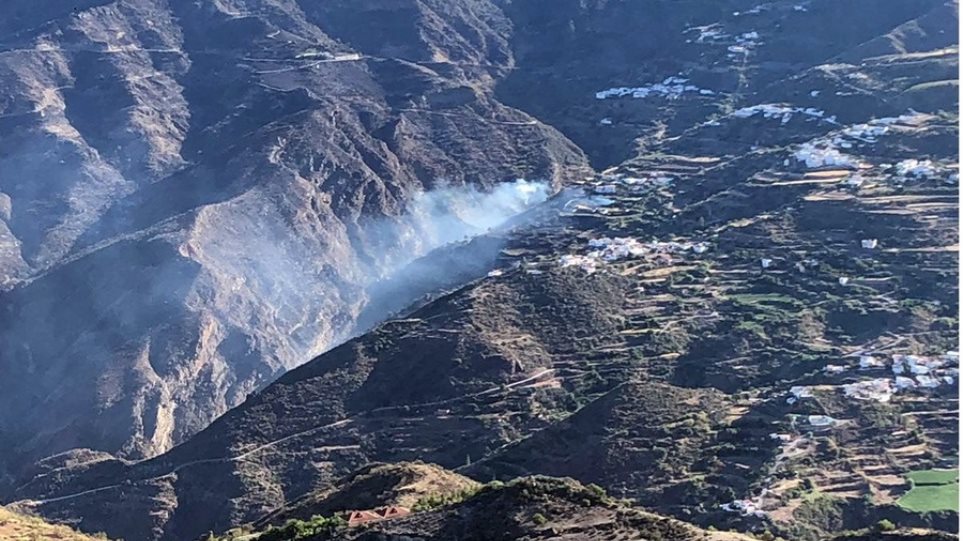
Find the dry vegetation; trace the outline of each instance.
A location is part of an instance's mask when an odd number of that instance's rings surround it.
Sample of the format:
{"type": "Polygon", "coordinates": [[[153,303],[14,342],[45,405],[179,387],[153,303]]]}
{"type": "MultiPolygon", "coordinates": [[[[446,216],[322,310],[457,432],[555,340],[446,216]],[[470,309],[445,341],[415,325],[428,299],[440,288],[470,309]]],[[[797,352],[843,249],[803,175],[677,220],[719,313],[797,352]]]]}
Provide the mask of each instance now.
{"type": "Polygon", "coordinates": [[[99,535],[88,535],[79,533],[67,526],[50,524],[39,518],[19,514],[0,508],[0,540],[7,541],[85,541],[106,540],[107,536],[99,535]]]}

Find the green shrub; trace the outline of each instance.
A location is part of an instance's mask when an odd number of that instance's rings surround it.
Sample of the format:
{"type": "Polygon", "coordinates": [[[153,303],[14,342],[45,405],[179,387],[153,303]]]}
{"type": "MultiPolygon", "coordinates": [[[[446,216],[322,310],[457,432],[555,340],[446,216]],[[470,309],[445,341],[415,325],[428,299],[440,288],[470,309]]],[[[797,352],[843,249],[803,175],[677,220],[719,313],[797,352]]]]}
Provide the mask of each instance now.
{"type": "Polygon", "coordinates": [[[296,519],[289,520],[285,525],[279,528],[275,527],[268,529],[265,533],[258,537],[258,541],[296,541],[313,537],[318,535],[331,533],[336,530],[346,526],[346,521],[342,518],[337,516],[331,517],[314,516],[309,520],[305,521],[296,519]]]}
{"type": "Polygon", "coordinates": [[[887,519],[883,519],[878,521],[876,525],[876,530],[883,532],[887,532],[895,530],[896,528],[895,524],[891,521],[887,519]]]}
{"type": "MultiPolygon", "coordinates": [[[[412,511],[426,511],[454,504],[459,503],[475,495],[479,489],[469,488],[456,493],[448,494],[435,494],[426,496],[419,499],[412,508],[412,511]]],[[[501,488],[504,484],[498,481],[494,481],[487,486],[493,489],[501,488]]]]}
{"type": "Polygon", "coordinates": [[[592,483],[585,487],[594,495],[600,499],[606,499],[608,495],[604,488],[596,484],[592,483]]]}

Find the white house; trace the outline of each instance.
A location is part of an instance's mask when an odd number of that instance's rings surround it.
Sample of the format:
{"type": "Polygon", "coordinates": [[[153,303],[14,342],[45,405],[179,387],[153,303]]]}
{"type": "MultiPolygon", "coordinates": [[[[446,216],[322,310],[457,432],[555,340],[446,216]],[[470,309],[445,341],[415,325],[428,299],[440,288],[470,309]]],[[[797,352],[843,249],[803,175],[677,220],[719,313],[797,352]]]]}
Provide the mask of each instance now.
{"type": "Polygon", "coordinates": [[[916,382],[912,379],[907,377],[901,376],[897,376],[895,379],[895,384],[897,389],[900,390],[911,389],[916,387],[916,382]]]}
{"type": "Polygon", "coordinates": [[[867,249],[875,249],[878,245],[878,239],[862,239],[861,244],[862,248],[867,249]]]}
{"type": "Polygon", "coordinates": [[[809,415],[807,418],[808,423],[812,426],[817,427],[826,427],[834,425],[837,421],[833,418],[829,416],[825,415],[809,415]]]}
{"type": "Polygon", "coordinates": [[[872,356],[868,355],[860,356],[859,364],[860,368],[865,369],[883,367],[883,361],[872,356]]]}
{"type": "Polygon", "coordinates": [[[859,400],[873,400],[881,402],[888,402],[894,393],[890,380],[885,378],[879,378],[871,380],[861,381],[844,385],[843,388],[845,395],[859,400]]]}
{"type": "Polygon", "coordinates": [[[813,392],[810,387],[802,386],[794,386],[790,388],[790,392],[793,396],[787,397],[787,403],[792,404],[800,399],[813,397],[813,392]]]}

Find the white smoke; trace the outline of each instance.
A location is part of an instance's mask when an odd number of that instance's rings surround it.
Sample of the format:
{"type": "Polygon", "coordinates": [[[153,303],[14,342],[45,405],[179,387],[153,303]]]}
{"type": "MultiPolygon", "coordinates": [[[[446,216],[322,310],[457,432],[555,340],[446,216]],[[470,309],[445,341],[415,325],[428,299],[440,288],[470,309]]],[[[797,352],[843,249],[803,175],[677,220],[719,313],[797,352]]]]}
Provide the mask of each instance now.
{"type": "Polygon", "coordinates": [[[443,186],[414,195],[402,215],[393,218],[378,220],[368,224],[363,230],[370,244],[382,247],[377,253],[379,268],[367,275],[366,304],[353,333],[363,332],[390,316],[395,315],[419,298],[457,284],[462,280],[487,273],[501,249],[504,238],[498,235],[491,236],[484,242],[467,242],[498,228],[528,209],[546,200],[550,194],[550,184],[519,179],[512,182],[500,184],[490,191],[482,191],[473,186],[443,186]]]}
{"type": "Polygon", "coordinates": [[[473,186],[444,186],[416,194],[401,219],[399,240],[410,260],[440,246],[473,238],[499,226],[530,207],[547,200],[551,189],[547,183],[518,179],[513,182],[500,184],[490,191],[484,192],[473,186]]]}

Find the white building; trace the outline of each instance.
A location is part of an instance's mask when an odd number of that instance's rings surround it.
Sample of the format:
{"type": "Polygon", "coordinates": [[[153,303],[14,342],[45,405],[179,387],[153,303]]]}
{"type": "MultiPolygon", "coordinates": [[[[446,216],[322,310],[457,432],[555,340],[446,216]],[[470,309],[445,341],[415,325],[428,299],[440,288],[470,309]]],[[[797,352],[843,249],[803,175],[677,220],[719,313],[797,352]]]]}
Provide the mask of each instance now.
{"type": "Polygon", "coordinates": [[[936,369],[940,368],[947,362],[945,357],[925,357],[914,355],[903,355],[897,354],[893,356],[893,363],[892,370],[894,374],[901,374],[905,373],[918,375],[929,374],[936,369]]]}
{"type": "Polygon", "coordinates": [[[862,239],[861,244],[862,248],[867,249],[875,249],[878,245],[878,239],[862,239]]]}
{"type": "Polygon", "coordinates": [[[883,367],[884,365],[883,361],[872,356],[868,355],[860,355],[859,365],[861,369],[867,369],[883,367]]]}
{"type": "Polygon", "coordinates": [[[827,427],[832,426],[836,424],[837,420],[829,416],[825,415],[809,415],[807,418],[808,423],[812,426],[817,427],[827,427]]]}
{"type": "Polygon", "coordinates": [[[571,254],[567,255],[563,255],[559,260],[559,265],[564,268],[567,267],[576,266],[580,268],[585,272],[591,274],[597,271],[597,260],[591,257],[571,254]]]}
{"type": "Polygon", "coordinates": [[[916,382],[912,379],[907,377],[901,376],[897,376],[895,379],[895,384],[897,389],[902,391],[903,390],[915,388],[917,386],[916,382]]]}
{"type": "Polygon", "coordinates": [[[862,381],[844,385],[843,388],[845,395],[859,400],[873,400],[881,402],[889,402],[894,392],[890,379],[880,378],[877,379],[862,381]]]}
{"type": "Polygon", "coordinates": [[[796,402],[800,399],[813,397],[813,392],[810,387],[802,386],[792,386],[789,391],[792,396],[787,398],[787,403],[792,404],[796,402]]]}

